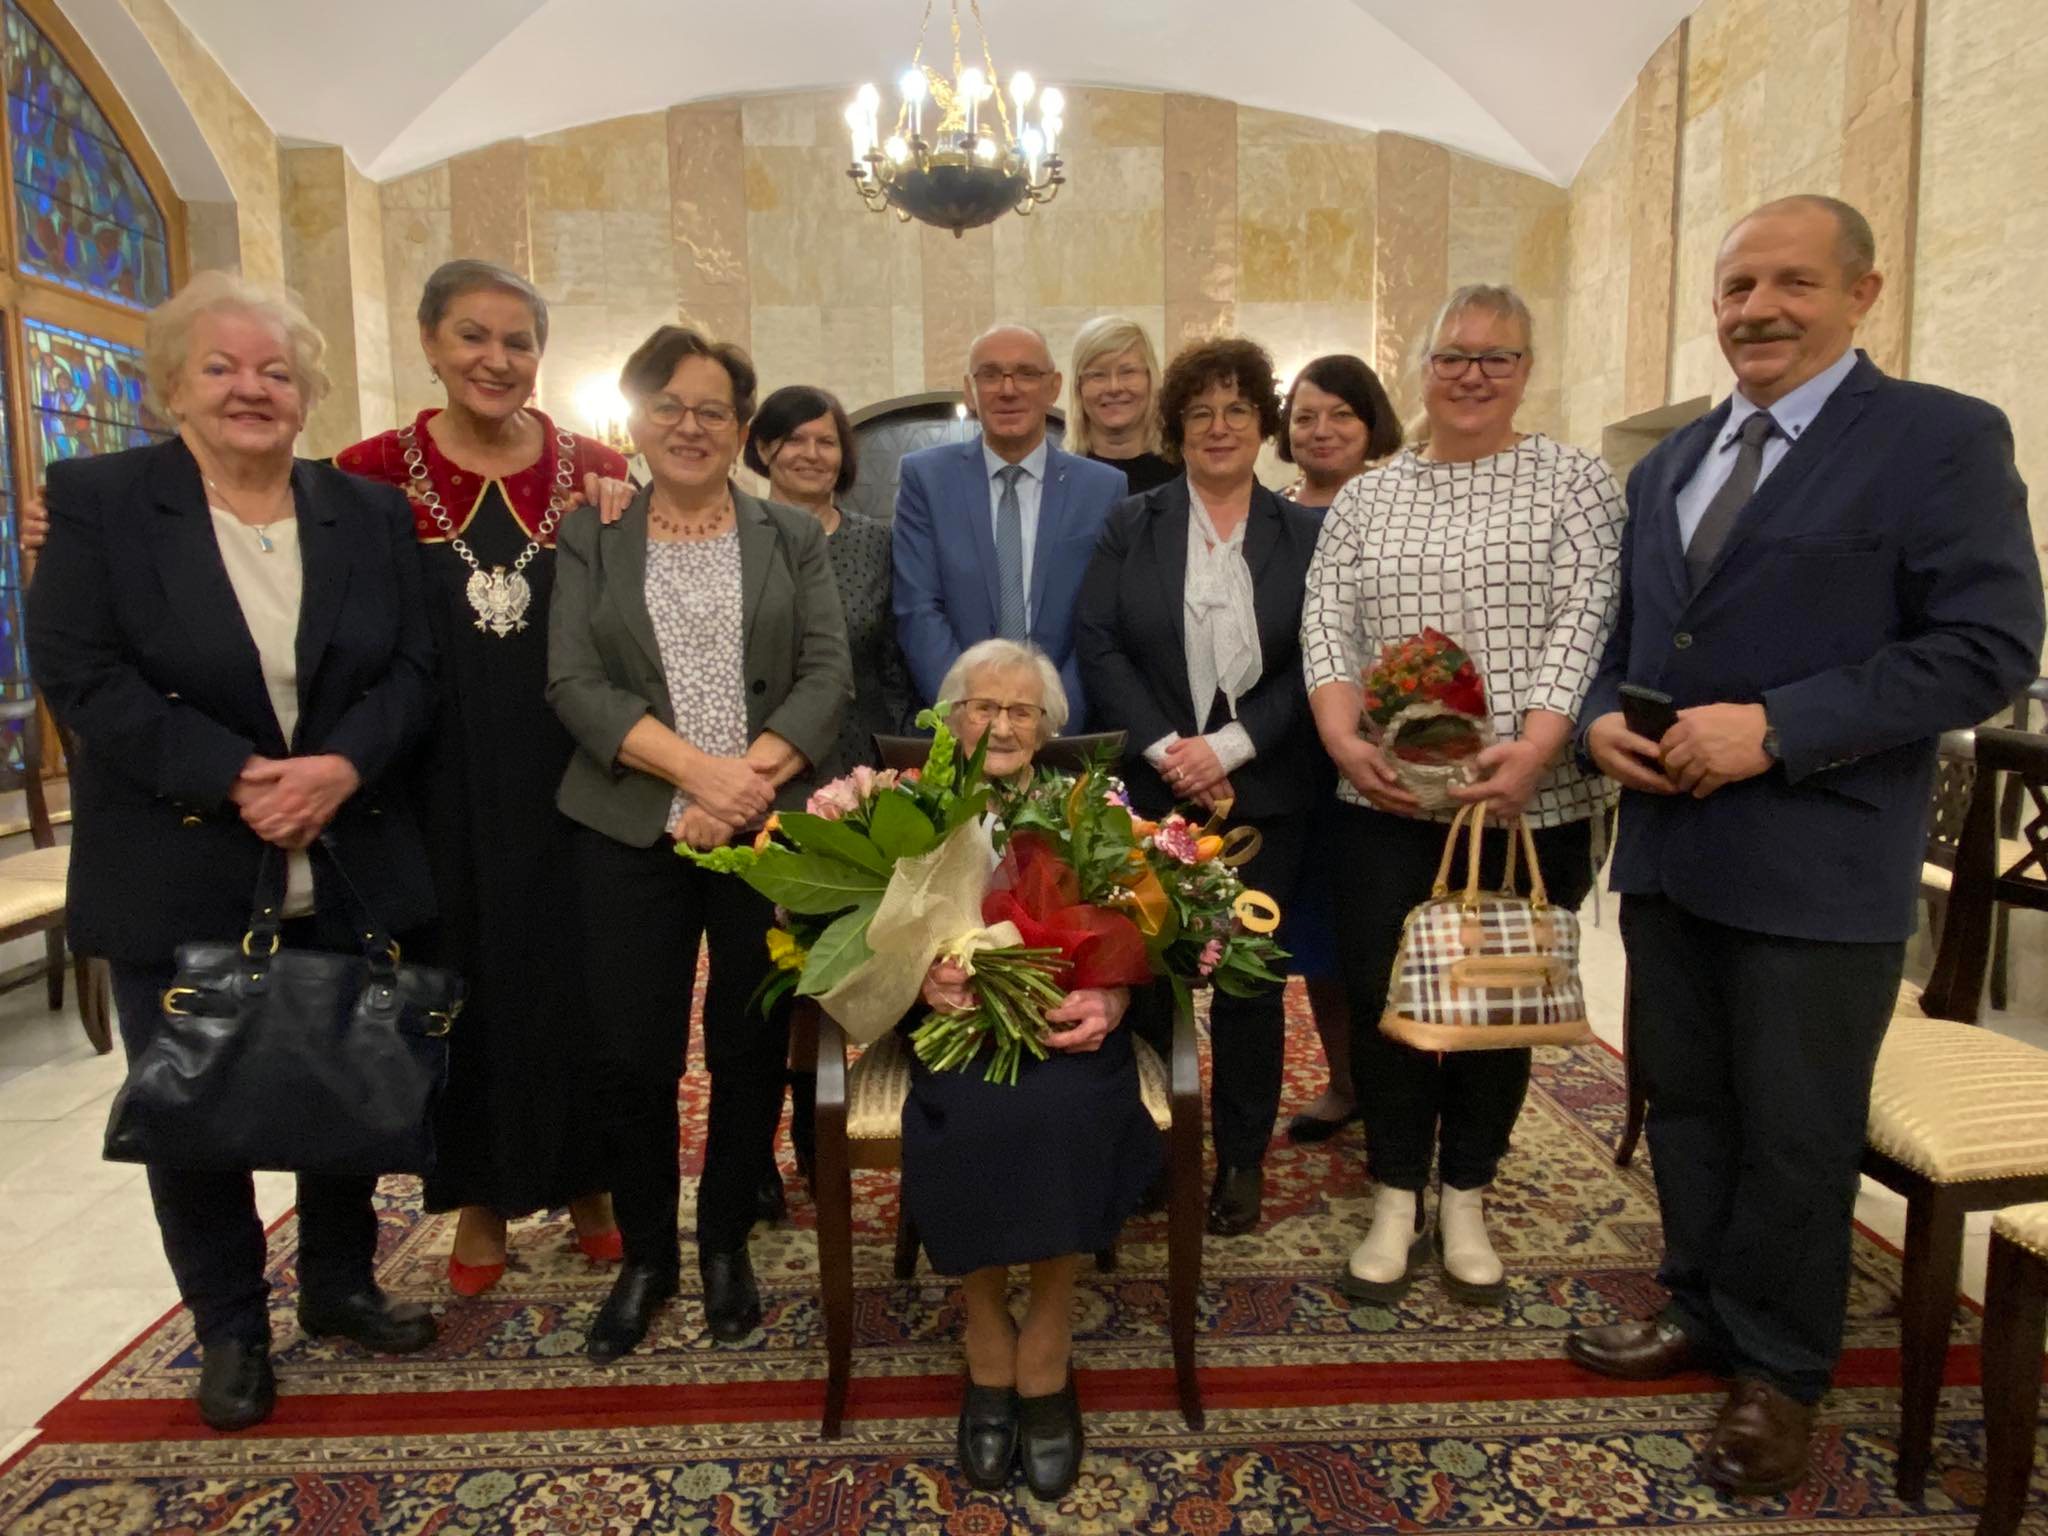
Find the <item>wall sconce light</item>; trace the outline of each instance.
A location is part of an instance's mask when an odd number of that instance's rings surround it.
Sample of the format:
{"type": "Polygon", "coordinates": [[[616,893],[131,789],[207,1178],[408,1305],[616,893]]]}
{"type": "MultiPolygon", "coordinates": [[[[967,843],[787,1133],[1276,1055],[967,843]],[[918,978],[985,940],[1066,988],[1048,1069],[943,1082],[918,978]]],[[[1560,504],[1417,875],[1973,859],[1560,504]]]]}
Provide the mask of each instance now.
{"type": "Polygon", "coordinates": [[[596,373],[585,378],[576,390],[576,404],[590,435],[630,459],[636,451],[627,427],[630,409],[618,387],[615,373],[596,373]]]}

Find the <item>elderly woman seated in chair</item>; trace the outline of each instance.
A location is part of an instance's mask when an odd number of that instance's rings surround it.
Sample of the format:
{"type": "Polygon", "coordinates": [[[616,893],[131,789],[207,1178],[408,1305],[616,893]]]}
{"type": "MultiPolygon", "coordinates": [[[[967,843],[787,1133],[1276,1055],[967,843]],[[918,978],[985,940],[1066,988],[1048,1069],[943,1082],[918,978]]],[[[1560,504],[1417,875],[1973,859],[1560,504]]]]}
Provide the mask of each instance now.
{"type": "MultiPolygon", "coordinates": [[[[1077,1478],[1083,1434],[1070,1371],[1072,1295],[1082,1256],[1109,1247],[1161,1167],[1160,1137],[1143,1106],[1130,1037],[1120,1027],[1129,993],[1119,989],[1072,991],[1049,1016],[1048,1059],[1022,1061],[1015,1086],[987,1083],[979,1064],[935,1074],[916,1062],[902,1124],[903,1200],[936,1271],[964,1277],[967,1378],[958,1432],[963,1472],[980,1489],[1001,1489],[1019,1461],[1031,1491],[1044,1500],[1064,1495],[1077,1478]],[[1020,1328],[1008,1306],[1010,1269],[1027,1265],[1031,1299],[1020,1328]]],[[[1043,652],[994,638],[971,647],[953,664],[940,693],[964,752],[986,740],[985,772],[994,780],[1030,775],[1035,752],[1064,725],[1068,707],[1057,670],[1043,652]]],[[[927,979],[923,998],[932,1010],[972,1006],[971,977],[941,960],[927,979]]]]}

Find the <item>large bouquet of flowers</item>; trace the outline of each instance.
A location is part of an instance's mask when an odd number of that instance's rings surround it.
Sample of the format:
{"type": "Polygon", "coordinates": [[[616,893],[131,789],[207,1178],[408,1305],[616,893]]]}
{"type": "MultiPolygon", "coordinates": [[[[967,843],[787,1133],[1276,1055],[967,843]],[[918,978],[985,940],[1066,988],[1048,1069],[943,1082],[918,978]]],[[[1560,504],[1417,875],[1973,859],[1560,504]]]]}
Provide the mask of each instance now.
{"type": "Polygon", "coordinates": [[[1155,827],[1136,822],[1104,762],[1073,775],[1041,772],[1017,792],[985,781],[980,750],[964,761],[939,715],[929,711],[919,719],[935,733],[924,767],[901,774],[863,768],[816,791],[804,811],[775,817],[753,847],[677,851],[706,867],[736,874],[778,905],[778,922],[767,938],[778,971],[762,991],[765,1004],[790,991],[820,1000],[851,1038],[868,1043],[890,1030],[915,1003],[932,962],[949,958],[969,974],[977,1007],[962,1013],[934,1013],[912,1036],[920,1057],[935,1070],[963,1068],[987,1054],[986,1078],[1014,1083],[1023,1054],[1044,1059],[1045,1014],[1071,989],[1137,985],[1164,974],[1182,995],[1201,979],[1234,991],[1275,983],[1277,907],[1261,894],[1246,891],[1230,867],[1249,853],[1212,831],[1206,844],[1177,816],[1155,827]]]}
{"type": "Polygon", "coordinates": [[[1472,658],[1449,637],[1430,627],[1420,634],[1384,647],[1379,661],[1362,676],[1365,725],[1389,759],[1396,777],[1427,810],[1445,809],[1454,804],[1447,792],[1453,785],[1473,782],[1473,758],[1495,739],[1482,680],[1472,658]]]}

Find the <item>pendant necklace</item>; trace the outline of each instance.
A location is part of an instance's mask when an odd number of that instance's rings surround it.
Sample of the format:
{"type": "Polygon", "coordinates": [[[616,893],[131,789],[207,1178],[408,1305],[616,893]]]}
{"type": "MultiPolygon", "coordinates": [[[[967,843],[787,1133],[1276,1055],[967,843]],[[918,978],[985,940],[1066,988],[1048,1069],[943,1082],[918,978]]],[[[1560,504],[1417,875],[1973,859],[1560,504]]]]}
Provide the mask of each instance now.
{"type": "Polygon", "coordinates": [[[530,539],[509,570],[500,564],[486,571],[470,546],[460,535],[429,477],[415,422],[397,430],[413,497],[425,506],[434,524],[470,572],[464,593],[475,615],[474,628],[503,638],[525,629],[533,593],[523,571],[551,537],[573,494],[574,439],[568,432],[556,429],[556,474],[551,499],[534,538],[530,539]]]}
{"type": "Polygon", "coordinates": [[[274,518],[263,524],[250,523],[243,519],[234,510],[216,482],[202,471],[202,477],[215,502],[255,535],[260,552],[266,554],[274,552],[276,546],[268,532],[269,525],[283,518],[274,518]]]}

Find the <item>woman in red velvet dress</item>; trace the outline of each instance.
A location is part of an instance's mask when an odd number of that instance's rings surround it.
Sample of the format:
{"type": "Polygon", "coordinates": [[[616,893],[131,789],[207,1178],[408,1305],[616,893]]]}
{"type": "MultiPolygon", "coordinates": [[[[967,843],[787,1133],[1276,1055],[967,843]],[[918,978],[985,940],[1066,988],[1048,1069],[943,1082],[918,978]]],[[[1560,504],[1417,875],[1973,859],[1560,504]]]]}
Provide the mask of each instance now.
{"type": "Polygon", "coordinates": [[[448,405],[337,454],[338,467],[400,487],[411,499],[440,666],[436,720],[417,764],[416,784],[440,908],[429,961],[457,969],[468,981],[468,1001],[452,1036],[450,1081],[437,1122],[439,1164],[425,1185],[428,1210],[461,1210],[448,1275],[457,1294],[476,1296],[496,1284],[506,1267],[507,1219],[568,1204],[584,1254],[616,1262],[621,1243],[584,1129],[600,1107],[589,1100],[576,954],[562,919],[563,821],[553,802],[573,744],[544,699],[555,524],[580,501],[589,475],[623,480],[625,460],[598,442],[564,431],[529,405],[547,335],[546,303],[523,278],[483,261],[451,261],[429,277],[419,309],[422,345],[448,405]]]}

